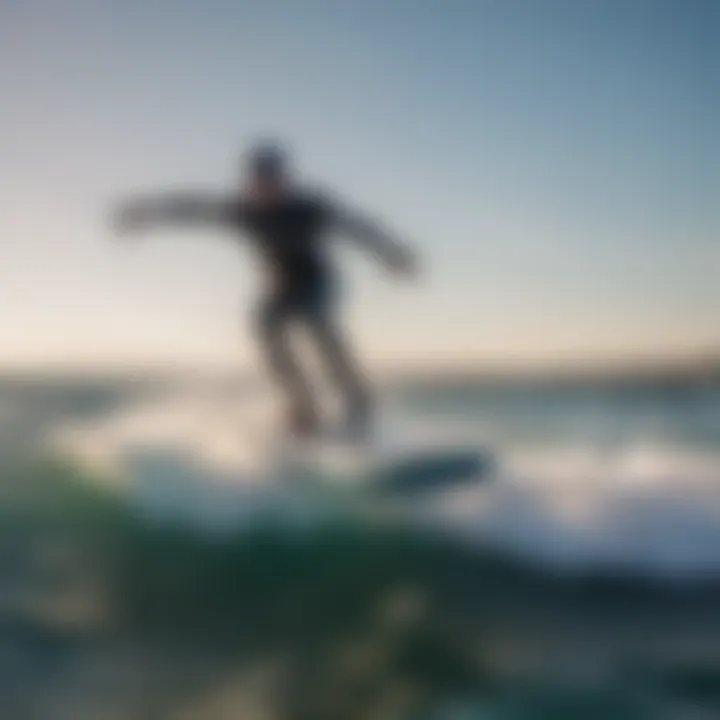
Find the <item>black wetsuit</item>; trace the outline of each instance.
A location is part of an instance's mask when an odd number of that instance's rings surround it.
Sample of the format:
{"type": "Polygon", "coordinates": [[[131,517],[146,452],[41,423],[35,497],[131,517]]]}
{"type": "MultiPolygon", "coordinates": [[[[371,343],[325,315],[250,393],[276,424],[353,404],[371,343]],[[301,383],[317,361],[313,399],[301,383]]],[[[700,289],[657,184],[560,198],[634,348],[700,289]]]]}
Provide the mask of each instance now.
{"type": "Polygon", "coordinates": [[[301,193],[295,193],[269,204],[239,202],[235,209],[235,222],[249,239],[268,268],[270,277],[269,287],[259,306],[256,328],[271,367],[290,399],[290,424],[295,431],[311,432],[318,428],[317,413],[311,391],[295,359],[286,331],[291,323],[301,324],[310,333],[331,373],[345,396],[348,407],[348,424],[356,430],[363,430],[368,420],[369,402],[366,390],[336,323],[338,279],[327,253],[325,235],[332,228],[333,206],[318,196],[301,193]]]}
{"type": "Polygon", "coordinates": [[[268,310],[275,308],[276,312],[325,311],[330,309],[331,293],[336,281],[334,270],[327,256],[325,237],[332,220],[332,210],[330,205],[317,196],[296,193],[266,206],[254,203],[241,203],[238,207],[238,218],[241,228],[247,235],[269,270],[270,284],[268,295],[263,305],[268,310]]]}

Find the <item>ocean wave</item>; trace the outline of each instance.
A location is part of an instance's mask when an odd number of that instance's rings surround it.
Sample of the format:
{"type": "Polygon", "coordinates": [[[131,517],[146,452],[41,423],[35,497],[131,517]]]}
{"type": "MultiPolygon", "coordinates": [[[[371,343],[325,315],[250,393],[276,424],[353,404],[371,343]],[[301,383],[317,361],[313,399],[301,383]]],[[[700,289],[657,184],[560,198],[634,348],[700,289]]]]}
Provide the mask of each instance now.
{"type": "MultiPolygon", "coordinates": [[[[408,417],[395,407],[384,414],[383,441],[412,447],[449,442],[491,450],[497,464],[493,476],[466,488],[406,503],[406,515],[477,543],[489,543],[558,568],[583,571],[592,568],[623,568],[670,578],[688,578],[720,573],[720,452],[634,439],[609,445],[559,439],[554,443],[492,442],[484,425],[437,418],[431,420],[408,417]]],[[[231,527],[256,512],[273,512],[296,518],[320,511],[318,501],[287,484],[274,435],[274,409],[264,403],[239,410],[198,393],[128,410],[99,423],[63,427],[50,437],[51,445],[97,471],[99,475],[117,480],[144,511],[197,523],[210,530],[231,527]]]]}

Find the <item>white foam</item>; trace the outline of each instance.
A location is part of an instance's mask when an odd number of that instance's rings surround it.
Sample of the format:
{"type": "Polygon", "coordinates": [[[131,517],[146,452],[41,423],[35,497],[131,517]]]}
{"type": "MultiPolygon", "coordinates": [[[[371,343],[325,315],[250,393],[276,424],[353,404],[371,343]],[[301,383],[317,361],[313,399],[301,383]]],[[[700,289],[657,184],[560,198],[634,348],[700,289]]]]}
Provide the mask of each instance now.
{"type": "Polygon", "coordinates": [[[471,535],[500,544],[543,561],[568,567],[583,568],[594,565],[622,567],[675,576],[720,572],[720,456],[713,454],[635,446],[611,456],[585,448],[572,448],[512,455],[505,460],[495,481],[462,498],[461,502],[451,500],[441,508],[444,518],[471,535]]]}
{"type": "MultiPolygon", "coordinates": [[[[492,481],[441,497],[417,512],[470,538],[496,543],[540,560],[575,568],[609,564],[674,576],[720,572],[720,453],[694,451],[650,443],[627,445],[616,443],[612,447],[583,444],[558,444],[554,447],[498,448],[499,469],[492,481]]],[[[262,508],[287,506],[289,496],[279,479],[272,432],[274,409],[266,404],[236,407],[237,403],[197,392],[171,398],[163,403],[138,408],[94,426],[66,428],[51,441],[80,460],[114,474],[125,483],[140,507],[153,513],[199,520],[205,525],[229,525],[262,508]]],[[[460,441],[466,445],[477,438],[477,428],[409,420],[389,415],[383,429],[387,442],[460,441]]]]}

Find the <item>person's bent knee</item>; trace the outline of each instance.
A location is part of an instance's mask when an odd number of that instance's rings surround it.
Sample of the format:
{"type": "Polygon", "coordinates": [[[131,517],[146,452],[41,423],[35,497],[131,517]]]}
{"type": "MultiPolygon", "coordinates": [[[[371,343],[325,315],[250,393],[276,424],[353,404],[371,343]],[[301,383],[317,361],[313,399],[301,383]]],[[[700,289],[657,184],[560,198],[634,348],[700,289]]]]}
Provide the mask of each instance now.
{"type": "Polygon", "coordinates": [[[254,319],[254,329],[257,336],[266,342],[275,341],[279,338],[283,330],[284,320],[283,314],[279,312],[277,308],[270,304],[263,304],[257,309],[254,319]]]}

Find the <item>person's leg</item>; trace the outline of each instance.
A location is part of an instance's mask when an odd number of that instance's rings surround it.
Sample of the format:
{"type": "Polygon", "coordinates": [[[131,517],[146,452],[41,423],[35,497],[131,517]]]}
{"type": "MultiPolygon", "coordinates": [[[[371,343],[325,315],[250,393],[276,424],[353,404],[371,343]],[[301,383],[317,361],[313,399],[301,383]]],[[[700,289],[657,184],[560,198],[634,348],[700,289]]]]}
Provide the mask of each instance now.
{"type": "Polygon", "coordinates": [[[346,408],[346,421],[347,429],[351,434],[362,436],[368,431],[371,419],[371,402],[369,389],[336,319],[336,299],[333,295],[333,288],[328,286],[318,288],[307,308],[306,321],[325,365],[343,395],[346,408]]]}
{"type": "Polygon", "coordinates": [[[289,299],[281,296],[273,296],[263,302],[260,307],[257,320],[257,333],[270,371],[283,392],[288,403],[288,423],[291,433],[299,435],[309,435],[317,432],[319,425],[318,414],[310,388],[301,370],[296,361],[289,341],[288,332],[290,323],[297,312],[296,304],[289,299]]]}

